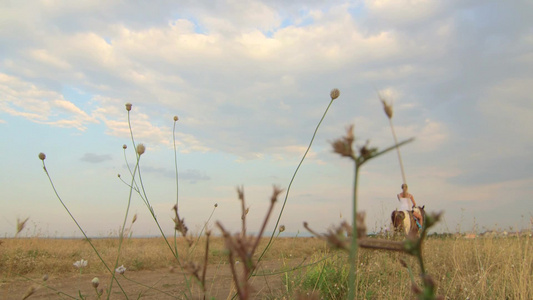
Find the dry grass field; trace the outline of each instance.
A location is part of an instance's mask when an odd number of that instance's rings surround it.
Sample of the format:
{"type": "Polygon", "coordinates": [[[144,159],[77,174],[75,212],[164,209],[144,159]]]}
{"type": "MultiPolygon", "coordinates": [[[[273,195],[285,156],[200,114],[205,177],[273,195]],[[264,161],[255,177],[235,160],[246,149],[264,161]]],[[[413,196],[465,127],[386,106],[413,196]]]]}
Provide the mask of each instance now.
{"type": "MultiPolygon", "coordinates": [[[[460,237],[429,237],[424,244],[424,258],[427,270],[436,282],[437,294],[449,299],[533,299],[533,252],[532,238],[528,233],[518,237],[479,237],[471,240],[460,237]]],[[[28,299],[99,299],[90,281],[97,276],[104,290],[109,284],[110,275],[86,241],[82,239],[73,240],[32,238],[17,239],[2,239],[0,245],[1,299],[21,299],[28,289],[34,288],[34,292],[28,299]],[[72,264],[81,259],[89,261],[85,268],[78,269],[72,264]],[[41,280],[47,274],[48,280],[41,280]]],[[[346,295],[348,270],[346,253],[336,250],[330,250],[322,239],[301,238],[276,238],[252,277],[253,299],[293,299],[301,295],[320,295],[320,299],[344,299],[346,295]]],[[[170,299],[201,298],[201,290],[190,274],[179,266],[162,238],[135,238],[124,241],[120,265],[124,265],[128,271],[117,277],[130,299],[170,299]]],[[[362,249],[358,252],[357,275],[357,299],[408,299],[413,297],[409,271],[399,262],[402,258],[416,275],[418,267],[413,257],[401,253],[362,249]]],[[[235,292],[227,260],[227,252],[222,238],[211,238],[206,281],[207,299],[230,299],[235,292]]],[[[114,265],[118,243],[118,239],[93,239],[93,243],[101,255],[110,265],[114,265]]],[[[202,263],[204,255],[202,239],[195,250],[182,242],[177,244],[183,266],[188,262],[202,263]]],[[[113,288],[111,299],[126,299],[116,284],[113,288]]]]}

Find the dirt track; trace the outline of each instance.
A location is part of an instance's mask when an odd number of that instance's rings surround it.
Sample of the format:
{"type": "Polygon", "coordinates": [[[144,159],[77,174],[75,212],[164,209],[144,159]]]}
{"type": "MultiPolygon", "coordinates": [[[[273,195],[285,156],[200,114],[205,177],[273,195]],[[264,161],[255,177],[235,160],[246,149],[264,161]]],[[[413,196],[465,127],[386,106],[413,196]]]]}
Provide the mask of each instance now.
{"type": "MultiPolygon", "coordinates": [[[[27,299],[65,299],[80,298],[78,291],[82,294],[84,299],[98,299],[94,289],[91,284],[91,280],[97,276],[100,280],[100,288],[104,288],[104,294],[100,299],[107,299],[106,289],[110,282],[110,276],[98,274],[82,274],[81,276],[77,275],[65,277],[50,277],[46,282],[47,287],[38,285],[43,282],[38,278],[33,282],[24,278],[20,278],[13,282],[5,284],[0,288],[1,294],[1,299],[21,299],[32,286],[36,287],[35,292],[27,299]]],[[[171,272],[168,268],[151,271],[126,271],[125,278],[118,274],[118,279],[129,299],[177,299],[183,299],[192,298],[184,296],[187,290],[183,273],[178,271],[171,272]]],[[[232,277],[228,265],[209,265],[206,278],[207,294],[207,299],[227,299],[232,297],[236,291],[232,287],[232,277]]],[[[284,287],[281,280],[281,275],[252,277],[251,281],[254,293],[252,298],[257,299],[263,298],[267,295],[280,295],[284,287]]],[[[280,267],[278,262],[263,262],[260,270],[266,272],[276,270],[280,267]]],[[[127,299],[115,281],[113,288],[111,299],[127,299]]],[[[202,299],[199,285],[193,282],[191,288],[194,299],[202,299]]]]}

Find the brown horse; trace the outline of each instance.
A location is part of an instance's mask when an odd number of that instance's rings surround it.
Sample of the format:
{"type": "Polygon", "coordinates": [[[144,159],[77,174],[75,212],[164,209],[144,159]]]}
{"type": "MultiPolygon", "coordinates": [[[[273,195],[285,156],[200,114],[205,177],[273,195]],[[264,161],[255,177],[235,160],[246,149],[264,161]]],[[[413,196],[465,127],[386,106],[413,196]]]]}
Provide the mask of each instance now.
{"type": "MultiPolygon", "coordinates": [[[[415,235],[419,233],[419,228],[413,215],[413,211],[402,211],[394,210],[391,215],[392,226],[395,232],[404,232],[406,236],[410,234],[415,235]]],[[[424,206],[420,207],[415,207],[414,210],[418,212],[422,216],[422,220],[418,220],[419,224],[423,226],[425,219],[425,215],[424,206]]]]}

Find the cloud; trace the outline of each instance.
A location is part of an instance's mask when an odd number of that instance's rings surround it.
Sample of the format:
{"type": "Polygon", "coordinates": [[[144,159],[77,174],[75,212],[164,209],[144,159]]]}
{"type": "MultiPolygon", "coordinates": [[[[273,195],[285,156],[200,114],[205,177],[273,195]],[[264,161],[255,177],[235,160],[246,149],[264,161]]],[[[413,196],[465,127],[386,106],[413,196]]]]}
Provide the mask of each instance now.
{"type": "MultiPolygon", "coordinates": [[[[192,184],[195,184],[200,181],[207,181],[212,178],[205,173],[199,170],[193,169],[187,169],[184,171],[179,171],[178,175],[178,179],[180,180],[186,181],[192,184]]],[[[162,176],[170,178],[175,178],[175,171],[163,167],[143,166],[142,168],[143,172],[147,172],[161,175],[162,176]]]]}
{"type": "Polygon", "coordinates": [[[105,154],[85,153],[81,159],[80,160],[85,162],[94,163],[100,163],[105,161],[112,160],[112,159],[111,155],[105,154]]]}
{"type": "Polygon", "coordinates": [[[195,183],[199,181],[206,181],[211,179],[210,177],[203,172],[193,169],[186,169],[181,175],[180,173],[180,178],[194,184],[195,183]]]}
{"type": "Polygon", "coordinates": [[[61,127],[72,127],[82,131],[86,130],[88,123],[96,123],[98,121],[83,111],[72,102],[64,99],[62,95],[56,92],[42,88],[36,86],[19,78],[2,73],[0,73],[0,90],[3,96],[0,100],[0,109],[4,112],[14,116],[18,116],[23,117],[31,121],[61,127]]]}

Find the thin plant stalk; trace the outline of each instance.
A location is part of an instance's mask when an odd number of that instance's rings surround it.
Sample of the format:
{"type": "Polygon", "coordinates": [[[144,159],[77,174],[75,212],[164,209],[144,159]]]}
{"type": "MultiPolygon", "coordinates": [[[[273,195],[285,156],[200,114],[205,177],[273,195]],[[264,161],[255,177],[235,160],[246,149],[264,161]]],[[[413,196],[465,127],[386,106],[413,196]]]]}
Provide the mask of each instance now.
{"type": "MultiPolygon", "coordinates": [[[[137,169],[139,181],[140,189],[137,190],[139,194],[144,201],[162,236],[164,240],[174,257],[175,257],[179,267],[183,270],[183,268],[179,259],[179,255],[176,246],[175,251],[171,245],[163,231],[158,221],[154,211],[149,201],[143,184],[141,170],[140,165],[137,165],[137,169]]],[[[136,147],[130,120],[130,111],[129,109],[127,114],[128,118],[128,125],[132,142],[133,148],[136,149],[136,147]]],[[[189,282],[184,272],[183,276],[189,292],[192,295],[189,282]]],[[[138,162],[139,160],[140,154],[136,151],[135,151],[138,162]]]]}
{"type": "MultiPolygon", "coordinates": [[[[179,183],[178,172],[177,153],[176,142],[175,133],[176,125],[176,121],[174,122],[173,131],[173,138],[174,156],[175,169],[176,183],[176,205],[178,205],[179,195],[179,183]]],[[[175,121],[177,118],[178,117],[175,117],[175,121]]]]}
{"type": "Polygon", "coordinates": [[[349,272],[348,293],[348,299],[355,299],[356,291],[356,282],[355,284],[356,276],[357,256],[358,252],[357,235],[357,224],[356,220],[357,214],[357,199],[358,179],[359,169],[360,165],[355,161],[355,167],[353,189],[353,194],[352,227],[352,239],[350,248],[349,261],[350,268],[349,272]]]}
{"type": "Polygon", "coordinates": [[[288,185],[283,204],[282,206],[270,238],[267,244],[258,259],[258,263],[260,261],[270,246],[281,219],[284,209],[286,205],[292,184],[296,176],[312,145],[317,133],[319,128],[325,117],[328,111],[334,100],[334,98],[332,98],[325,111],[322,117],[316,127],[313,134],[309,144],[295,171],[288,185]]]}
{"type": "MultiPolygon", "coordinates": [[[[55,288],[48,285],[49,284],[44,283],[41,281],[37,281],[31,278],[21,274],[16,274],[19,276],[29,281],[33,282],[38,285],[52,291],[63,298],[77,299],[79,299],[59,290],[55,288]]],[[[7,299],[7,296],[6,298],[3,299],[7,299]]]]}
{"type": "MultiPolygon", "coordinates": [[[[141,169],[139,165],[138,169],[140,186],[142,191],[142,195],[143,195],[150,213],[156,224],[164,240],[174,257],[175,257],[179,267],[183,269],[182,265],[179,259],[179,255],[176,248],[175,252],[163,231],[158,221],[154,211],[147,197],[143,182],[142,183],[141,169]]],[[[190,289],[190,282],[187,277],[185,273],[183,273],[184,279],[186,283],[189,292],[192,296],[192,293],[190,289]]]]}
{"type": "MultiPolygon", "coordinates": [[[[114,271],[110,269],[98,251],[75,218],[65,204],[60,196],[57,191],[50,175],[46,168],[44,160],[42,160],[43,164],[43,168],[49,180],[55,194],[58,199],[62,205],[76,225],[85,238],[85,239],[89,244],[100,260],[116,282],[122,292],[127,299],[129,299],[126,293],[123,288],[115,277],[114,275],[114,271]]],[[[110,295],[112,293],[108,293],[108,300],[110,295]]]]}
{"type": "MultiPolygon", "coordinates": [[[[176,142],[175,133],[177,117],[174,117],[173,132],[173,137],[174,157],[175,170],[176,186],[176,209],[178,209],[179,197],[179,177],[178,172],[177,153],[176,142]]],[[[175,253],[178,253],[177,246],[177,232],[178,231],[174,230],[174,245],[175,253]]]]}
{"type": "MultiPolygon", "coordinates": [[[[392,103],[388,103],[385,98],[382,94],[378,92],[378,96],[380,99],[383,105],[384,111],[389,121],[394,141],[396,146],[398,146],[398,143],[397,137],[394,128],[392,121],[393,115],[393,110],[392,103]]],[[[400,151],[399,147],[397,147],[397,153],[400,166],[403,183],[405,184],[407,183],[402,160],[400,151]]]]}
{"type": "MultiPolygon", "coordinates": [[[[358,243],[357,239],[358,235],[357,224],[357,201],[358,179],[359,171],[363,164],[370,160],[412,141],[414,139],[410,139],[394,145],[378,152],[377,148],[372,148],[368,147],[368,143],[362,147],[359,147],[358,153],[353,151],[353,143],[355,139],[353,132],[353,126],[349,126],[347,130],[346,136],[333,142],[332,144],[334,151],[344,157],[348,157],[352,159],[354,163],[354,181],[353,185],[352,212],[352,237],[349,251],[350,253],[348,262],[350,266],[348,288],[348,299],[355,299],[356,295],[356,279],[357,255],[358,243]]],[[[307,222],[303,224],[307,229],[307,222]]]]}
{"type": "MultiPolygon", "coordinates": [[[[133,171],[132,176],[129,193],[127,206],[125,215],[119,236],[119,241],[116,260],[115,262],[114,269],[118,267],[121,251],[122,246],[124,238],[124,232],[131,204],[131,202],[133,191],[133,185],[135,181],[135,177],[136,171],[139,165],[140,156],[138,154],[136,164],[133,171]]],[[[113,274],[110,284],[109,283],[108,296],[111,292],[115,275],[113,274]]]]}
{"type": "Polygon", "coordinates": [[[218,205],[215,205],[209,217],[202,228],[198,236],[194,245],[190,250],[188,254],[189,255],[194,252],[204,231],[205,231],[209,222],[212,218],[213,215],[218,205]]]}
{"type": "MultiPolygon", "coordinates": [[[[403,183],[405,184],[407,183],[405,174],[404,169],[402,158],[401,159],[400,147],[396,147],[398,158],[400,166],[403,183]]],[[[392,118],[389,118],[389,121],[392,133],[394,139],[395,145],[398,145],[398,141],[397,138],[392,121],[392,118]]]]}

